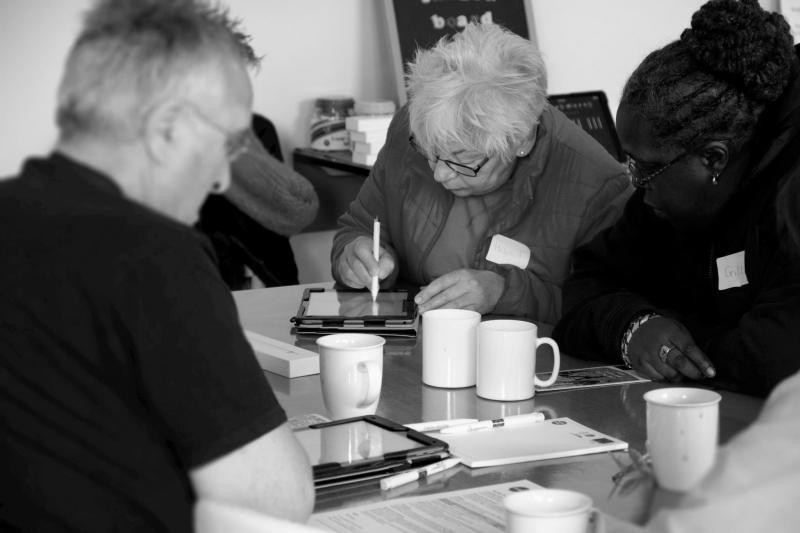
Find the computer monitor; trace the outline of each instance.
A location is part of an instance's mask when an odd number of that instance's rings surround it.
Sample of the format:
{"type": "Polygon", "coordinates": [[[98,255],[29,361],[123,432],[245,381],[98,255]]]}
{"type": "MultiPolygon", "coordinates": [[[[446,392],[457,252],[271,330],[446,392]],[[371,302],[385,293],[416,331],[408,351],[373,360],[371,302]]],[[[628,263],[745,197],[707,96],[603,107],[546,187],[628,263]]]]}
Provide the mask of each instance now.
{"type": "Polygon", "coordinates": [[[614,122],[612,118],[605,93],[601,91],[584,92],[553,95],[548,96],[550,103],[562,112],[598,141],[613,157],[622,162],[625,158],[617,134],[614,122]]]}

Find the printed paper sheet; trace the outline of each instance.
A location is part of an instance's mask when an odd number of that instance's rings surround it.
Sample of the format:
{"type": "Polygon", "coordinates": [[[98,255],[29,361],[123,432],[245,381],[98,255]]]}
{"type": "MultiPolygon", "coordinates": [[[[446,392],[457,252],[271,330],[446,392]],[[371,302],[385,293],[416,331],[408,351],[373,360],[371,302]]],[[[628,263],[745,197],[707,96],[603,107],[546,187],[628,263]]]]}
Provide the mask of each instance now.
{"type": "Polygon", "coordinates": [[[534,483],[524,479],[518,481],[422,496],[411,497],[314,514],[309,521],[310,525],[337,532],[404,533],[503,533],[505,529],[505,513],[501,501],[507,494],[540,487],[534,483]]]}

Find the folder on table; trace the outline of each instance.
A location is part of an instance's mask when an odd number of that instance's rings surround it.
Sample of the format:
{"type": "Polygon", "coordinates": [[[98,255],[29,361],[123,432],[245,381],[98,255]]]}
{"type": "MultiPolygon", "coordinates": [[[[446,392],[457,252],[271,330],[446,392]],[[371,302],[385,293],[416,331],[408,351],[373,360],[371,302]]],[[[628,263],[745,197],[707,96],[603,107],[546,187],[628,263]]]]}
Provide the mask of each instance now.
{"type": "Polygon", "coordinates": [[[462,458],[465,465],[472,468],[574,456],[627,449],[627,443],[564,417],[524,426],[505,427],[455,434],[435,434],[437,438],[448,443],[452,454],[462,458]]]}

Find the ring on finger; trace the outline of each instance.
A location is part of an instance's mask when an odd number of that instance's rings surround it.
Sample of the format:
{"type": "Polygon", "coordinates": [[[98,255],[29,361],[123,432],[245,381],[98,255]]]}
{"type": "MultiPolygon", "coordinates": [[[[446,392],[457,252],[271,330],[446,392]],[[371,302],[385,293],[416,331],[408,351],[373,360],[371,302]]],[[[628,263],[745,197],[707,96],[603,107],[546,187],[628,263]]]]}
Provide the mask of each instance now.
{"type": "Polygon", "coordinates": [[[658,356],[662,363],[667,364],[667,360],[668,356],[671,351],[676,349],[676,347],[670,344],[665,344],[660,347],[659,351],[658,356]]]}

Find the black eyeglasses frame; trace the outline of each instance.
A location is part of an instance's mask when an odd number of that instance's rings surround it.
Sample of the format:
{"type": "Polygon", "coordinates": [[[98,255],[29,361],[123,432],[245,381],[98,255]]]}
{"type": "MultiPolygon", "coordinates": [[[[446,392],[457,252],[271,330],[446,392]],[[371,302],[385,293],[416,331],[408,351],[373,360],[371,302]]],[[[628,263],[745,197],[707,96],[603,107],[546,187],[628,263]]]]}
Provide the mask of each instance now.
{"type": "Polygon", "coordinates": [[[627,170],[632,184],[638,188],[645,188],[651,183],[653,179],[664,172],[676,163],[691,153],[688,151],[680,154],[661,166],[656,170],[645,175],[642,175],[640,170],[641,164],[633,157],[629,154],[625,153],[627,160],[627,170]]]}
{"type": "Polygon", "coordinates": [[[485,156],[484,160],[475,167],[468,166],[461,163],[441,158],[437,155],[434,156],[435,159],[431,160],[428,156],[415,141],[413,134],[409,138],[409,144],[415,151],[424,157],[429,161],[434,162],[442,162],[450,169],[459,174],[469,177],[476,177],[483,166],[488,162],[490,158],[489,156],[485,156]]]}

